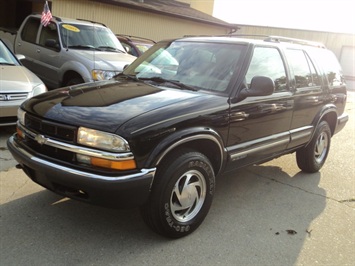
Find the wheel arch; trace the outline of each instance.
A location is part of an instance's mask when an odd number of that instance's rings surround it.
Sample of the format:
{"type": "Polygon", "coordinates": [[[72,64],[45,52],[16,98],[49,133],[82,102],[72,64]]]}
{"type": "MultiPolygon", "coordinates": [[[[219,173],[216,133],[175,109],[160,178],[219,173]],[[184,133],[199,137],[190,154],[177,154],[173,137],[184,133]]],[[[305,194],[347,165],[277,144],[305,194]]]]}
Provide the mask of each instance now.
{"type": "Polygon", "coordinates": [[[157,166],[165,160],[171,154],[179,149],[188,148],[200,152],[206,156],[210,161],[216,175],[222,170],[226,156],[226,151],[224,148],[222,139],[217,132],[211,129],[205,129],[207,128],[199,129],[197,128],[192,130],[191,129],[178,132],[170,136],[163,141],[159,143],[149,157],[147,161],[149,165],[153,165],[157,166]]]}
{"type": "MultiPolygon", "coordinates": [[[[59,77],[61,85],[64,86],[70,78],[76,77],[80,77],[82,79],[86,82],[91,81],[91,74],[89,70],[85,65],[84,63],[76,60],[67,60],[61,67],[59,71],[59,77]]],[[[73,57],[76,54],[72,54],[73,57]]]]}
{"type": "Polygon", "coordinates": [[[323,121],[326,121],[328,124],[330,128],[332,137],[334,135],[337,124],[337,114],[336,110],[337,110],[335,105],[327,105],[329,106],[325,106],[325,108],[321,110],[319,117],[318,115],[317,122],[314,124],[317,125],[323,121]]]}
{"type": "Polygon", "coordinates": [[[68,71],[63,75],[63,77],[61,81],[61,86],[66,86],[67,82],[72,79],[75,78],[79,78],[83,80],[84,80],[82,76],[77,72],[72,70],[68,71]]]}

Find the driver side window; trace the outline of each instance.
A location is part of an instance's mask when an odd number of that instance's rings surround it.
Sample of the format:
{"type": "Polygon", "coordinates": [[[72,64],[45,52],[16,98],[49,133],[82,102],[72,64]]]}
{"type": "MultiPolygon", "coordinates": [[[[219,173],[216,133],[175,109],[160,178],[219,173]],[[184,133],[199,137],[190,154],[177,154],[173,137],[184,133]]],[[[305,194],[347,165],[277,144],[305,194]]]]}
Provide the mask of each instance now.
{"type": "Polygon", "coordinates": [[[46,26],[47,27],[42,26],[42,29],[40,35],[39,44],[43,46],[45,46],[50,49],[55,49],[55,50],[59,49],[59,39],[58,34],[57,27],[55,23],[51,23],[46,26]],[[51,41],[52,43],[49,47],[48,45],[48,41],[51,41]]]}
{"type": "Polygon", "coordinates": [[[286,91],[288,87],[287,84],[287,77],[283,61],[279,52],[278,49],[269,47],[255,47],[254,51],[250,65],[246,75],[246,82],[249,88],[252,78],[256,76],[265,76],[270,78],[274,81],[275,85],[275,92],[286,91]]]}

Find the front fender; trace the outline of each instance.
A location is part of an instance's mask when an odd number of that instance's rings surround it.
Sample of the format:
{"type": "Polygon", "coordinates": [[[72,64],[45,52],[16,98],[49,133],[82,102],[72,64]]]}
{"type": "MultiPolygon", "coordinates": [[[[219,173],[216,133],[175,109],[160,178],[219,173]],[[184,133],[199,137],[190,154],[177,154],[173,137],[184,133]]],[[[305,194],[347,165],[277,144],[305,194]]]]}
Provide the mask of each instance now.
{"type": "Polygon", "coordinates": [[[87,67],[82,63],[78,61],[74,61],[72,60],[70,61],[66,61],[62,66],[59,71],[60,82],[62,85],[64,78],[65,74],[70,71],[78,73],[82,78],[83,78],[84,82],[89,82],[93,81],[91,75],[91,74],[87,67]]]}
{"type": "Polygon", "coordinates": [[[227,152],[224,146],[221,136],[215,131],[213,129],[201,127],[191,128],[175,132],[164,139],[159,143],[151,153],[146,162],[147,165],[158,166],[161,161],[170,153],[174,150],[183,147],[189,147],[197,150],[203,153],[208,153],[213,154],[213,158],[207,154],[204,154],[210,159],[216,173],[220,172],[222,169],[227,157],[227,152]]]}

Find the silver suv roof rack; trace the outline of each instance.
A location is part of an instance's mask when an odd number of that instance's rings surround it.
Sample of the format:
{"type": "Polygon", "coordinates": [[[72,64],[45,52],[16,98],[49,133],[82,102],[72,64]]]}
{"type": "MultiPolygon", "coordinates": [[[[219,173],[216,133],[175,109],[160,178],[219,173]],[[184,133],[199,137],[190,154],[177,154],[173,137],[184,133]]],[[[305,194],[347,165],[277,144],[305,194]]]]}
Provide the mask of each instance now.
{"type": "Polygon", "coordinates": [[[281,36],[260,35],[250,34],[227,34],[223,35],[185,35],[182,37],[229,37],[250,38],[261,39],[266,42],[271,42],[278,43],[285,42],[297,44],[306,45],[321,48],[326,48],[324,44],[319,42],[310,41],[301,39],[285,37],[281,36]]]}
{"type": "Polygon", "coordinates": [[[276,43],[287,42],[292,43],[305,45],[312,46],[320,48],[326,48],[325,45],[319,42],[315,42],[301,39],[293,38],[278,36],[269,36],[263,41],[270,42],[278,42],[276,43]]]}

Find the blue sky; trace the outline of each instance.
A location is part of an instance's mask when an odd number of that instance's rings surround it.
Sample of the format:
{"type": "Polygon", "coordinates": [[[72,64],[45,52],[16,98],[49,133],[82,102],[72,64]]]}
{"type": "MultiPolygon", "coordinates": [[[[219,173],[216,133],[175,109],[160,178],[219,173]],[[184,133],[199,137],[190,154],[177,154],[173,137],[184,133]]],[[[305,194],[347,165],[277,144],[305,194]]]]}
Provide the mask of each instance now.
{"type": "Polygon", "coordinates": [[[352,5],[353,0],[263,0],[215,0],[213,15],[218,18],[230,23],[240,24],[270,26],[301,29],[326,31],[346,33],[351,33],[355,34],[355,10],[352,5]]]}

